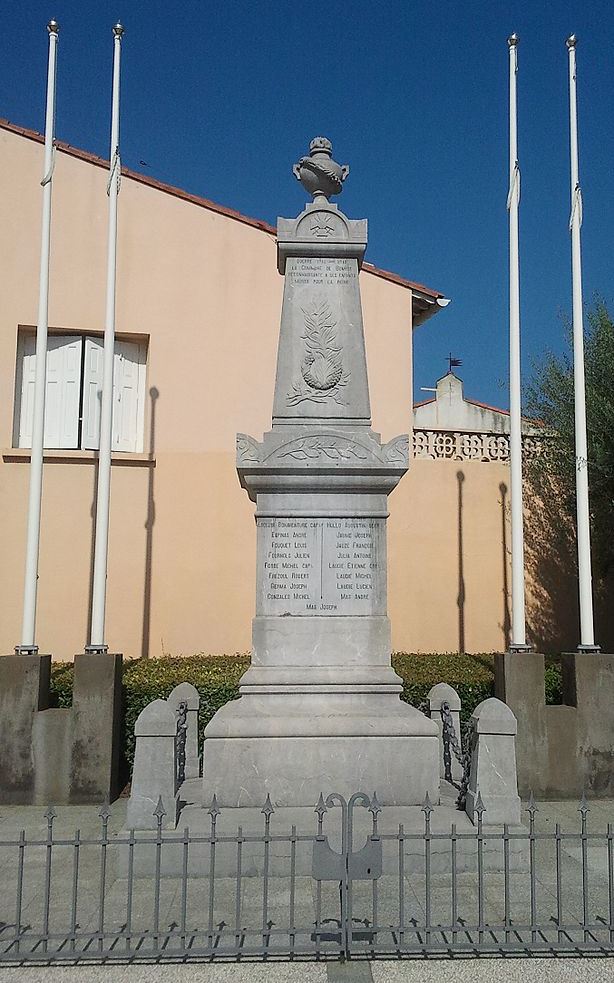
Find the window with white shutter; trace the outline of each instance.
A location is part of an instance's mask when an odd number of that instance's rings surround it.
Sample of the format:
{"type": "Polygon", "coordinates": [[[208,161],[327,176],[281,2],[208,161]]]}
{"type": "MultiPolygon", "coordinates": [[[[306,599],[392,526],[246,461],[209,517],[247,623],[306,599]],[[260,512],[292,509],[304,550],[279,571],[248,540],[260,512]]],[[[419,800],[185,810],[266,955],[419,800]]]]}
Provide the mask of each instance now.
{"type": "MultiPolygon", "coordinates": [[[[45,448],[72,449],[95,449],[99,448],[101,399],[103,370],[103,338],[73,335],[69,336],[50,335],[48,342],[44,443],[45,448]]],[[[139,452],[143,451],[143,440],[147,343],[116,339],[114,362],[114,395],[112,437],[112,451],[139,452]]],[[[19,338],[17,376],[17,400],[14,436],[19,447],[31,447],[32,437],[35,372],[35,335],[23,332],[19,338]]]]}
{"type": "MultiPolygon", "coordinates": [[[[141,452],[143,448],[143,432],[146,356],[146,345],[141,343],[116,339],[114,362],[114,396],[112,434],[112,447],[113,451],[141,452]]],[[[102,339],[87,337],[85,343],[82,425],[82,447],[88,449],[99,448],[100,418],[103,367],[103,346],[102,339]]]]}
{"type": "MultiPolygon", "coordinates": [[[[76,450],[79,446],[79,407],[80,403],[82,339],[77,336],[50,336],[48,340],[44,438],[44,447],[76,450]]],[[[31,447],[34,408],[35,354],[36,340],[33,334],[23,334],[21,349],[21,384],[19,447],[31,447]]]]}

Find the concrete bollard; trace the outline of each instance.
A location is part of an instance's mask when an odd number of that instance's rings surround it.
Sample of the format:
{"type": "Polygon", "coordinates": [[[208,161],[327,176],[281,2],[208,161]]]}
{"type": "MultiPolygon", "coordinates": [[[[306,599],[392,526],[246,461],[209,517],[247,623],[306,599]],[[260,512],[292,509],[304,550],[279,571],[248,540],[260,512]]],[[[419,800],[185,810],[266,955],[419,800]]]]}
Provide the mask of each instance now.
{"type": "Polygon", "coordinates": [[[178,803],[176,773],[176,715],[165,700],[156,699],[141,712],[135,724],[136,743],[131,792],[128,802],[126,823],[129,829],[155,829],[157,825],[154,813],[160,798],[166,814],[162,824],[163,828],[175,828],[178,815],[178,803]]]}
{"type": "Polygon", "coordinates": [[[200,777],[198,745],[198,717],[200,702],[200,697],[197,689],[191,684],[187,682],[182,682],[174,688],[167,698],[167,702],[175,714],[177,714],[180,703],[184,701],[187,705],[187,726],[186,749],[185,776],[186,780],[200,777]]]}
{"type": "MultiPolygon", "coordinates": [[[[432,687],[428,695],[430,718],[436,721],[439,727],[440,743],[440,777],[445,778],[444,750],[443,739],[443,722],[441,712],[441,708],[444,702],[449,705],[450,713],[459,747],[461,746],[460,731],[460,720],[461,700],[455,689],[443,682],[432,687]]],[[[451,751],[451,773],[453,781],[461,781],[463,773],[463,767],[456,757],[453,751],[451,751]]]]}
{"type": "Polygon", "coordinates": [[[470,774],[466,805],[466,811],[473,823],[478,822],[475,807],[479,793],[485,810],[483,820],[486,825],[521,825],[521,803],[518,792],[515,743],[518,721],[508,706],[496,698],[489,698],[481,703],[474,711],[471,722],[474,732],[470,774]]]}

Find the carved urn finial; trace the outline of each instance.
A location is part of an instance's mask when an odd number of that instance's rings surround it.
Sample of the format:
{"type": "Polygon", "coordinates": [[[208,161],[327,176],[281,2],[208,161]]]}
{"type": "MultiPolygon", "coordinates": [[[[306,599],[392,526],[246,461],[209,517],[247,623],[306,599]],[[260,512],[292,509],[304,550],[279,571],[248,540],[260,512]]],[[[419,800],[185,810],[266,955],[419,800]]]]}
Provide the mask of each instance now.
{"type": "Polygon", "coordinates": [[[293,167],[293,173],[307,191],[312,195],[315,203],[323,198],[327,200],[333,195],[341,194],[343,183],[349,172],[349,165],[340,165],[332,159],[332,144],[326,137],[316,137],[310,142],[309,155],[302,157],[293,167]]]}

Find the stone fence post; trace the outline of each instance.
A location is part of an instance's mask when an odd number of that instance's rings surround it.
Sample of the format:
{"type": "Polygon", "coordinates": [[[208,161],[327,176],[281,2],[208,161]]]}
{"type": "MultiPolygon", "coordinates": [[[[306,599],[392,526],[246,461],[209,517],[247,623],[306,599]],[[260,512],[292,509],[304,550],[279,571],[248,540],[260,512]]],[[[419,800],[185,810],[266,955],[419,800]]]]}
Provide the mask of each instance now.
{"type": "Polygon", "coordinates": [[[178,805],[176,771],[176,716],[169,704],[161,699],[156,699],[142,710],[135,724],[136,745],[130,798],[128,802],[126,823],[129,829],[155,829],[157,825],[154,813],[160,798],[166,814],[163,821],[163,828],[175,828],[178,816],[178,805]]]}
{"type": "Polygon", "coordinates": [[[485,810],[484,823],[488,825],[521,825],[521,802],[518,793],[515,742],[517,730],[517,720],[510,708],[499,699],[490,698],[479,704],[472,715],[473,743],[469,783],[465,810],[472,822],[477,823],[476,804],[479,793],[485,810]]]}
{"type": "MultiPolygon", "coordinates": [[[[438,723],[439,730],[440,752],[440,777],[445,778],[444,748],[443,737],[443,720],[441,712],[441,708],[444,703],[448,704],[456,738],[459,748],[461,744],[460,718],[461,700],[456,690],[447,684],[442,682],[432,687],[428,694],[429,710],[430,718],[438,723]]],[[[463,767],[451,749],[451,773],[453,781],[461,781],[463,773],[463,767]]]]}
{"type": "Polygon", "coordinates": [[[168,696],[167,702],[177,716],[179,705],[184,701],[187,705],[187,727],[185,773],[185,779],[199,778],[200,773],[199,764],[198,741],[198,717],[200,702],[200,697],[197,689],[191,683],[183,682],[176,686],[168,696]]]}

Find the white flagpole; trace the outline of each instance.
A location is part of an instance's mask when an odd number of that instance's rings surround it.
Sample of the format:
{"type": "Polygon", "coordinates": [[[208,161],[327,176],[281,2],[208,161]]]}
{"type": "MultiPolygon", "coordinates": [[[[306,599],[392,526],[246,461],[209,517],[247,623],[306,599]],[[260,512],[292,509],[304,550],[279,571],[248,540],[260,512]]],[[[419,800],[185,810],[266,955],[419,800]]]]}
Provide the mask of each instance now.
{"type": "Polygon", "coordinates": [[[518,66],[517,57],[518,36],[514,33],[508,38],[509,60],[509,187],[507,205],[509,216],[509,345],[510,385],[510,481],[511,487],[512,629],[509,650],[515,652],[531,650],[526,643],[524,561],[522,462],[520,340],[519,248],[519,232],[518,219],[520,196],[520,174],[517,145],[517,95],[516,86],[518,66]]]}
{"type": "Polygon", "coordinates": [[[39,651],[35,641],[35,632],[42,489],[48,319],[49,271],[52,182],[54,162],[54,138],[57,48],[59,27],[55,20],[51,20],[47,26],[49,41],[43,177],[42,182],[43,194],[39,289],[35,366],[35,383],[29,493],[23,611],[21,642],[14,650],[19,654],[35,654],[39,651]]]}
{"type": "Polygon", "coordinates": [[[114,43],[111,138],[110,145],[110,173],[108,185],[109,206],[108,219],[108,239],[105,330],[104,337],[103,374],[97,492],[90,644],[86,646],[86,652],[105,653],[108,649],[105,640],[105,619],[111,470],[114,356],[115,340],[115,307],[117,232],[117,207],[121,170],[119,147],[119,107],[121,39],[124,32],[122,25],[118,23],[113,27],[114,43]]]}
{"type": "Polygon", "coordinates": [[[572,35],[566,40],[569,66],[571,211],[569,226],[571,235],[574,378],[576,499],[580,622],[580,636],[579,651],[600,651],[594,640],[588,476],[587,429],[586,420],[582,276],[580,230],[582,222],[582,199],[579,178],[576,88],[576,35],[572,35]]]}

